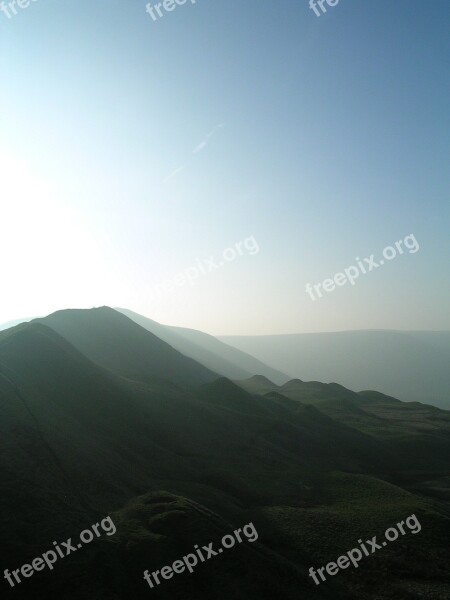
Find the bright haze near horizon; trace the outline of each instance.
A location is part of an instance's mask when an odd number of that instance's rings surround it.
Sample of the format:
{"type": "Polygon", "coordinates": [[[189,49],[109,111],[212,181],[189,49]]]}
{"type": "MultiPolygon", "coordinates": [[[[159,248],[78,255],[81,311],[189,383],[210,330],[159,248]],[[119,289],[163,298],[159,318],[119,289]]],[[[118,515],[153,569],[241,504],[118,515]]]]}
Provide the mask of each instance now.
{"type": "Polygon", "coordinates": [[[76,307],[123,306],[161,322],[224,335],[246,335],[367,329],[450,330],[449,310],[448,93],[448,2],[344,0],[317,18],[306,0],[186,3],[153,22],[142,0],[65,2],[35,1],[11,18],[0,12],[0,167],[2,291],[0,322],[76,307]],[[379,257],[383,249],[413,233],[421,249],[401,256],[312,302],[304,286],[319,283],[372,254],[379,257]],[[259,251],[245,252],[210,272],[206,263],[212,257],[218,262],[224,250],[252,237],[259,251]],[[155,287],[199,265],[205,270],[193,281],[155,295],[155,287]]]}

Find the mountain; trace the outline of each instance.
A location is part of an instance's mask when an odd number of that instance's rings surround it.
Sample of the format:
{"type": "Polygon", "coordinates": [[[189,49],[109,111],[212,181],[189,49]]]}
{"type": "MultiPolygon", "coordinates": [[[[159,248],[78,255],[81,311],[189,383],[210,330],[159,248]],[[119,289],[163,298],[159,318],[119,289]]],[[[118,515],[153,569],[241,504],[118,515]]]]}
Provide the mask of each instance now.
{"type": "MultiPolygon", "coordinates": [[[[148,598],[149,593],[165,600],[254,599],[361,600],[400,598],[446,600],[448,593],[448,537],[450,533],[450,452],[449,413],[432,407],[403,403],[373,392],[357,394],[338,385],[291,381],[280,386],[259,375],[238,384],[220,376],[186,389],[173,384],[173,377],[154,377],[145,373],[148,366],[162,358],[147,349],[162,348],[165,371],[178,354],[163,341],[159,347],[150,334],[109,308],[90,311],[61,311],[49,319],[98,359],[94,361],[42,319],[0,332],[0,550],[3,568],[18,569],[53,547],[53,541],[79,540],[79,533],[110,515],[117,531],[110,537],[104,536],[56,563],[54,569],[36,573],[12,589],[4,579],[2,591],[5,598],[119,600],[148,598]],[[420,535],[407,534],[353,568],[317,587],[308,576],[309,567],[322,567],[356,546],[358,538],[370,539],[413,514],[420,520],[420,535]],[[199,565],[193,574],[181,573],[151,590],[143,579],[143,571],[159,569],[212,542],[217,549],[222,537],[252,522],[259,539],[246,541],[199,565]],[[137,349],[147,353],[143,360],[137,349]]],[[[178,364],[192,383],[191,362],[178,364]]]]}
{"type": "Polygon", "coordinates": [[[148,383],[161,378],[183,387],[192,387],[214,380],[218,375],[190,358],[186,357],[166,343],[122,314],[108,307],[86,310],[67,310],[59,311],[41,319],[35,319],[33,323],[41,323],[50,327],[66,339],[91,360],[97,364],[127,378],[148,383]]]}
{"type": "MultiPolygon", "coordinates": [[[[192,359],[217,374],[232,379],[246,379],[258,373],[269,378],[277,384],[282,384],[290,379],[288,375],[267,365],[248,354],[220,341],[216,338],[200,331],[185,328],[163,325],[128,309],[118,308],[113,309],[122,314],[163,341],[182,354],[192,359]]],[[[0,325],[0,331],[7,329],[22,323],[33,320],[29,319],[20,319],[0,325]]],[[[54,325],[57,331],[56,318],[53,322],[49,325],[54,325]]]]}
{"type": "Polygon", "coordinates": [[[416,401],[434,405],[446,409],[450,409],[450,332],[378,331],[350,331],[346,332],[259,336],[221,336],[220,340],[254,356],[275,368],[281,368],[292,376],[305,380],[318,380],[324,382],[337,382],[355,391],[373,389],[405,401],[416,401]]]}
{"type": "Polygon", "coordinates": [[[213,371],[231,379],[243,379],[258,374],[264,375],[276,383],[282,384],[290,378],[282,372],[272,368],[252,356],[218,340],[212,336],[196,330],[178,327],[163,325],[127,309],[117,308],[117,310],[170,345],[183,354],[195,360],[213,371]]]}

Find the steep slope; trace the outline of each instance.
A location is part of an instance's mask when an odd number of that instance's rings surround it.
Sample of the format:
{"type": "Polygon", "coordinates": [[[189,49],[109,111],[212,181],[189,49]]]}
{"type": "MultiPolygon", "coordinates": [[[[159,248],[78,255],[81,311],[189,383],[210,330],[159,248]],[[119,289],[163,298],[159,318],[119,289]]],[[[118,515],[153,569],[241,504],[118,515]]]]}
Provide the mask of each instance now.
{"type": "Polygon", "coordinates": [[[197,330],[163,325],[127,309],[115,309],[169,344],[180,352],[225,377],[233,379],[241,379],[249,377],[253,374],[264,375],[280,385],[288,380],[288,376],[256,359],[248,354],[220,341],[216,338],[197,330]]]}
{"type": "Polygon", "coordinates": [[[216,445],[213,433],[222,427],[215,416],[205,411],[193,397],[170,385],[162,383],[147,385],[125,380],[95,365],[49,327],[36,323],[31,323],[0,334],[0,377],[2,444],[19,450],[10,453],[8,463],[1,462],[12,473],[22,473],[41,485],[43,494],[57,494],[54,486],[45,487],[45,480],[36,476],[41,468],[45,473],[49,467],[59,478],[63,497],[69,489],[75,499],[80,498],[80,506],[91,507],[93,497],[98,507],[114,497],[114,490],[122,499],[138,487],[145,489],[153,480],[158,469],[148,470],[149,456],[159,468],[159,476],[178,477],[181,471],[189,474],[192,468],[189,461],[178,455],[180,446],[187,455],[211,452],[216,445]],[[27,457],[31,450],[32,461],[27,457]]]}
{"type": "Polygon", "coordinates": [[[50,327],[66,339],[93,362],[124,377],[148,383],[157,378],[161,378],[186,388],[191,388],[215,379],[217,375],[202,365],[185,356],[151,333],[116,311],[107,307],[88,310],[69,310],[59,311],[35,322],[44,324],[50,327]]]}
{"type": "Polygon", "coordinates": [[[254,356],[275,368],[281,369],[303,380],[317,380],[325,382],[337,382],[355,391],[372,389],[377,390],[404,401],[417,401],[433,405],[450,410],[450,332],[381,331],[350,331],[346,332],[259,336],[221,336],[220,340],[254,356]]]}

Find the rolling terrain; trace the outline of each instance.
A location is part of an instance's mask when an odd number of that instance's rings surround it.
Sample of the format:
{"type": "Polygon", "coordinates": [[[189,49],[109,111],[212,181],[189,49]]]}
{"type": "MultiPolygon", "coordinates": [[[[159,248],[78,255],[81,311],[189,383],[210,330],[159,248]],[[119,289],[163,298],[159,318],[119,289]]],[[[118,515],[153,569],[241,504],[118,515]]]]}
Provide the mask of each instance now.
{"type": "Polygon", "coordinates": [[[110,514],[118,530],[113,537],[99,540],[56,564],[54,571],[41,572],[12,589],[3,581],[3,597],[93,599],[163,598],[268,600],[274,597],[318,599],[428,598],[443,600],[448,596],[448,563],[446,559],[450,529],[450,506],[447,492],[450,461],[449,412],[422,405],[406,404],[374,392],[357,394],[339,386],[292,381],[280,386],[261,376],[237,382],[219,377],[122,316],[107,308],[88,311],[63,311],[43,320],[23,324],[0,333],[0,433],[2,456],[0,463],[1,553],[3,568],[15,569],[52,547],[53,540],[65,540],[110,514]],[[358,538],[369,538],[414,513],[423,525],[420,534],[403,537],[353,570],[344,571],[317,588],[308,576],[309,566],[321,566],[354,547],[358,538]],[[195,544],[207,544],[252,521],[259,535],[255,544],[245,543],[200,566],[193,574],[180,574],[151,591],[143,579],[143,571],[158,569],[190,552],[195,544]]]}
{"type": "Polygon", "coordinates": [[[355,391],[366,390],[376,390],[407,402],[414,401],[430,404],[450,410],[450,332],[404,331],[375,331],[357,331],[259,336],[219,336],[220,340],[259,359],[275,368],[281,369],[289,374],[291,379],[296,378],[307,381],[336,382],[355,391]]]}

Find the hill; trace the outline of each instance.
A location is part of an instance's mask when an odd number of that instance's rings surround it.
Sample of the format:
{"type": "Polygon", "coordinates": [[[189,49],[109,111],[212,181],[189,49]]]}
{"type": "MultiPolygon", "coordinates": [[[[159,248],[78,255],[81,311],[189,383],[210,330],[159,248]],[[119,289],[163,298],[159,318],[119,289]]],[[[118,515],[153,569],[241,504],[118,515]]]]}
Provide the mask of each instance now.
{"type": "Polygon", "coordinates": [[[220,340],[254,356],[272,366],[306,381],[315,380],[329,383],[336,382],[355,391],[366,390],[377,390],[404,401],[415,401],[430,404],[450,410],[450,332],[381,331],[360,331],[260,336],[220,336],[220,340]]]}
{"type": "MultiPolygon", "coordinates": [[[[90,545],[11,590],[4,580],[2,591],[7,598],[122,600],[147,598],[149,593],[164,599],[226,599],[232,595],[243,600],[286,598],[357,600],[430,597],[445,600],[447,575],[446,550],[450,528],[449,502],[445,494],[445,478],[449,473],[447,413],[436,410],[433,420],[430,413],[426,459],[418,463],[424,440],[411,425],[412,417],[408,408],[372,394],[356,395],[338,386],[324,386],[312,399],[309,392],[298,398],[299,381],[277,387],[262,396],[248,392],[224,377],[187,391],[162,378],[129,379],[95,363],[48,325],[35,321],[0,333],[0,438],[3,444],[0,465],[0,549],[4,568],[16,569],[51,548],[53,540],[77,539],[79,532],[111,514],[117,533],[90,545]],[[307,575],[310,565],[321,566],[352,548],[359,537],[369,538],[414,513],[422,525],[421,535],[402,538],[354,570],[347,570],[318,589],[307,575]],[[181,574],[151,591],[143,579],[143,571],[158,569],[179,559],[197,545],[220,542],[222,536],[252,521],[259,540],[242,544],[198,568],[193,574],[181,574]],[[342,399],[364,412],[384,411],[385,428],[380,435],[346,423],[344,418],[327,414],[327,394],[330,405],[342,399]]],[[[90,348],[99,353],[126,326],[101,310],[89,311],[90,348]],[[117,330],[105,335],[105,322],[117,330]]],[[[258,376],[256,383],[267,386],[269,381],[258,376]]]]}
{"type": "Polygon", "coordinates": [[[193,387],[214,380],[218,375],[190,358],[183,355],[169,345],[122,314],[108,307],[86,310],[67,310],[59,311],[41,319],[37,319],[33,322],[47,325],[66,339],[93,362],[124,377],[148,383],[161,378],[183,387],[193,387]]]}
{"type": "Polygon", "coordinates": [[[231,379],[242,379],[258,374],[264,375],[280,385],[290,378],[283,373],[272,368],[252,356],[218,340],[212,336],[196,330],[178,327],[162,325],[148,318],[126,309],[115,309],[169,344],[183,354],[195,360],[213,371],[231,379]]]}
{"type": "MultiPolygon", "coordinates": [[[[378,392],[367,391],[356,393],[337,384],[325,384],[316,381],[306,382],[291,380],[281,387],[261,378],[254,377],[247,380],[237,381],[237,385],[249,393],[259,395],[265,398],[287,399],[293,402],[313,407],[336,422],[343,424],[386,443],[395,457],[397,467],[401,463],[403,485],[411,489],[423,488],[429,474],[434,468],[442,474],[440,495],[450,500],[450,482],[445,474],[445,466],[450,460],[450,412],[417,402],[405,403],[378,392]],[[408,467],[412,460],[415,467],[408,467]]],[[[437,487],[434,477],[429,489],[437,487]]]]}

